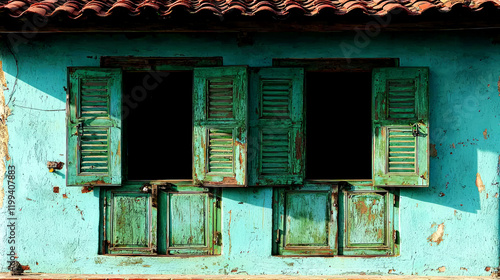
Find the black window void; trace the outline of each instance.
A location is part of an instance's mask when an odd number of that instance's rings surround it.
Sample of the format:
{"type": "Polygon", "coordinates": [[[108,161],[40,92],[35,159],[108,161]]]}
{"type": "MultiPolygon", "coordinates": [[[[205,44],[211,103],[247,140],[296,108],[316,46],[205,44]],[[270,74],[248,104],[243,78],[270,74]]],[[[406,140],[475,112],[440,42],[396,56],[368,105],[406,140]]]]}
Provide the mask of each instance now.
{"type": "Polygon", "coordinates": [[[337,73],[307,72],[306,77],[306,178],[311,179],[372,179],[372,156],[371,152],[372,144],[371,101],[371,73],[337,73]]]}
{"type": "Polygon", "coordinates": [[[123,139],[126,146],[126,157],[123,163],[129,180],[192,179],[192,84],[193,74],[190,70],[185,72],[160,72],[156,73],[136,72],[130,72],[124,73],[124,92],[122,101],[124,132],[123,139]]]}

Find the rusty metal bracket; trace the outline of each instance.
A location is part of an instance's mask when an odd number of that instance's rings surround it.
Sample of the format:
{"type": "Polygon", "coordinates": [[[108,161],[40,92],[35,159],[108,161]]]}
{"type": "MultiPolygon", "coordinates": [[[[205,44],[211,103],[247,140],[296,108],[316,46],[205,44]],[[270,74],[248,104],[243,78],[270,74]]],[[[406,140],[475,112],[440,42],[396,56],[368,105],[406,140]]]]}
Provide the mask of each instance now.
{"type": "Polygon", "coordinates": [[[412,133],[413,137],[425,137],[429,134],[423,133],[420,129],[420,125],[425,123],[421,120],[413,124],[410,124],[412,128],[412,133]]]}

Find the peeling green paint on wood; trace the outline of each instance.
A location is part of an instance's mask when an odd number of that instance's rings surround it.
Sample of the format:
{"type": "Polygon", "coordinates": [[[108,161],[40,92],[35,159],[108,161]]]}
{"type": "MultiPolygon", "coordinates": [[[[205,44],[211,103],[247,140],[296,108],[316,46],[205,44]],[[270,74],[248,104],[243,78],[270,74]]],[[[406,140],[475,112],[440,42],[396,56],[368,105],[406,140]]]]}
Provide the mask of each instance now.
{"type": "Polygon", "coordinates": [[[69,68],[69,89],[68,93],[69,107],[67,119],[67,185],[118,185],[122,183],[121,156],[121,117],[122,73],[120,69],[91,68],[69,68]]]}
{"type": "Polygon", "coordinates": [[[211,68],[194,68],[193,96],[194,128],[193,154],[194,158],[194,166],[193,177],[196,182],[205,185],[236,185],[245,186],[247,182],[246,170],[247,166],[247,114],[248,76],[246,67],[213,67],[211,68]]]}
{"type": "Polygon", "coordinates": [[[374,139],[373,156],[373,177],[375,186],[388,186],[395,187],[404,186],[409,187],[414,186],[429,187],[429,72],[428,68],[402,68],[381,68],[373,70],[373,105],[372,114],[374,139]]]}

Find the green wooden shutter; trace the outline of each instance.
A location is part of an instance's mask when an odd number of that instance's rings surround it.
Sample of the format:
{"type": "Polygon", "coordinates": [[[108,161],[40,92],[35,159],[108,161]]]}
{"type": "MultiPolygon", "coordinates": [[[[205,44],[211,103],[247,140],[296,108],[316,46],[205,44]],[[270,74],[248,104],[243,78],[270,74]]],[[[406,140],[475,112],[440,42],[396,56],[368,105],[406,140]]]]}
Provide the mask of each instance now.
{"type": "Polygon", "coordinates": [[[429,107],[428,80],[429,72],[427,68],[381,68],[373,70],[373,127],[374,139],[373,162],[373,178],[375,186],[392,186],[397,187],[410,186],[427,187],[429,183],[429,107]]]}
{"type": "Polygon", "coordinates": [[[69,79],[67,129],[67,185],[117,185],[121,184],[121,92],[121,83],[122,79],[121,70],[117,69],[82,68],[69,68],[69,79]]]}
{"type": "Polygon", "coordinates": [[[395,255],[396,228],[395,226],[394,195],[386,190],[371,189],[373,190],[342,190],[340,209],[340,217],[342,229],[340,231],[340,239],[342,242],[340,250],[342,255],[395,255]]]}
{"type": "Polygon", "coordinates": [[[316,255],[337,255],[337,186],[329,184],[309,184],[302,187],[284,188],[275,188],[273,202],[273,254],[278,255],[307,255],[311,256],[316,255]]]}
{"type": "Polygon", "coordinates": [[[104,230],[104,235],[106,238],[107,254],[121,254],[152,255],[157,254],[157,208],[153,206],[152,197],[151,193],[140,192],[140,187],[134,189],[126,188],[107,190],[105,196],[103,213],[105,213],[104,221],[107,223],[104,230]]]}
{"type": "Polygon", "coordinates": [[[248,82],[246,67],[212,67],[210,68],[195,68],[194,73],[193,93],[194,129],[194,172],[193,177],[196,183],[206,185],[247,185],[246,170],[247,163],[246,156],[247,134],[247,100],[248,82]]]}
{"type": "Polygon", "coordinates": [[[159,206],[162,210],[160,215],[162,219],[159,225],[160,234],[163,238],[160,242],[161,251],[165,250],[167,255],[209,255],[220,254],[221,243],[220,214],[220,206],[219,189],[214,189],[190,187],[172,187],[167,190],[158,192],[160,197],[159,206]]]}
{"type": "Polygon", "coordinates": [[[250,95],[250,129],[249,145],[251,149],[249,153],[249,185],[273,185],[302,184],[305,172],[304,163],[305,156],[304,149],[303,105],[304,70],[300,68],[263,68],[253,70],[251,74],[250,95]]]}

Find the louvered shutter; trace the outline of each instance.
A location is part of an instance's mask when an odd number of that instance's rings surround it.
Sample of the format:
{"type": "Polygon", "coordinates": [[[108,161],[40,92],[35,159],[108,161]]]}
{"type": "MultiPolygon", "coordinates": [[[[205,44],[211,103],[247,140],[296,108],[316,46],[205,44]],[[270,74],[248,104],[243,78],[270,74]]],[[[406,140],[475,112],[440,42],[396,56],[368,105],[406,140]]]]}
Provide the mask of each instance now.
{"type": "Polygon", "coordinates": [[[69,78],[67,130],[67,185],[73,186],[78,185],[121,185],[121,83],[122,79],[121,70],[117,69],[77,68],[69,68],[69,78]]]}
{"type": "Polygon", "coordinates": [[[249,174],[250,185],[273,185],[302,184],[304,175],[304,162],[305,156],[304,152],[303,121],[303,99],[304,71],[300,68],[261,68],[251,72],[250,97],[250,129],[249,174]]]}
{"type": "Polygon", "coordinates": [[[212,67],[210,68],[195,68],[194,73],[193,107],[194,115],[194,172],[193,177],[196,183],[207,185],[246,185],[246,154],[247,132],[246,126],[247,104],[247,67],[212,67]]]}
{"type": "Polygon", "coordinates": [[[429,72],[427,68],[382,68],[373,70],[373,131],[374,135],[373,178],[375,186],[414,186],[427,187],[429,175],[429,151],[428,84],[429,72]]]}

